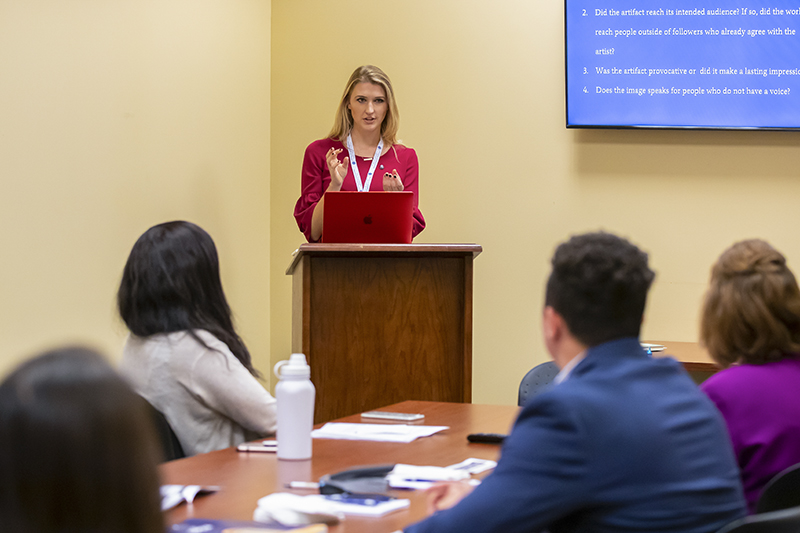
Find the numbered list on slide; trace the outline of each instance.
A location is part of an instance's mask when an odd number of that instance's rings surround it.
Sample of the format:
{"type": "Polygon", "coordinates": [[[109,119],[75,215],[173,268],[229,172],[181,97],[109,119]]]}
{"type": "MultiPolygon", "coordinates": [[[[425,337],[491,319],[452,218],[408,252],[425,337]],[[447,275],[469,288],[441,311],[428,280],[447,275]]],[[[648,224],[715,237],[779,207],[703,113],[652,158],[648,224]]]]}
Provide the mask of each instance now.
{"type": "Polygon", "coordinates": [[[800,1],[672,1],[566,0],[568,125],[643,125],[734,127],[800,127],[800,35],[800,1]]]}

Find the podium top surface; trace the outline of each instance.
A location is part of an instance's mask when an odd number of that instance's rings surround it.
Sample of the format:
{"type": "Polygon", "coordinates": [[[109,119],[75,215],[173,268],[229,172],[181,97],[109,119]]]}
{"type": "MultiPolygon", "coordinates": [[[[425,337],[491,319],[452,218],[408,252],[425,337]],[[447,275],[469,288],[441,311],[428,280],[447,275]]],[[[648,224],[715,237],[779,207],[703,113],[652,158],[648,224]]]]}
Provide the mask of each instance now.
{"type": "Polygon", "coordinates": [[[323,256],[327,257],[340,256],[388,256],[417,255],[421,256],[442,255],[455,255],[459,256],[470,255],[475,258],[482,252],[482,247],[477,244],[463,244],[459,243],[443,244],[368,244],[364,243],[344,244],[304,243],[293,254],[293,259],[285,274],[291,276],[303,256],[323,256]]]}

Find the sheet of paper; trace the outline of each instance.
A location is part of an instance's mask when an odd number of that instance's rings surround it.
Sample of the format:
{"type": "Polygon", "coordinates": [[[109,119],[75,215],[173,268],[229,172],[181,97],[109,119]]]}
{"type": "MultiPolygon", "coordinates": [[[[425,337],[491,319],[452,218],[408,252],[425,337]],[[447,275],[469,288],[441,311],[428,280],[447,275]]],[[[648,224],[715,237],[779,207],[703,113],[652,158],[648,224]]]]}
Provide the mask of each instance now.
{"type": "Polygon", "coordinates": [[[393,424],[332,423],[331,423],[326,423],[322,428],[312,431],[312,437],[318,438],[379,441],[390,442],[409,443],[421,437],[429,436],[449,428],[448,426],[436,426],[393,424]]]}
{"type": "Polygon", "coordinates": [[[456,464],[445,467],[449,469],[464,471],[470,474],[478,474],[495,468],[498,464],[494,461],[475,458],[470,458],[456,464]]]}
{"type": "MultiPolygon", "coordinates": [[[[388,480],[389,486],[394,489],[421,490],[425,490],[440,482],[431,481],[414,481],[402,479],[394,479],[390,477],[388,480]]],[[[471,479],[462,481],[472,486],[476,486],[480,484],[482,480],[476,479],[471,479]]]]}
{"type": "Polygon", "coordinates": [[[219,490],[218,486],[182,485],[160,485],[161,507],[162,511],[168,510],[184,502],[192,503],[199,493],[204,493],[215,492],[219,490]]]}
{"type": "Polygon", "coordinates": [[[393,469],[387,477],[394,476],[409,480],[430,481],[457,481],[467,479],[471,476],[468,471],[454,469],[449,467],[425,466],[421,466],[405,464],[396,464],[393,469]]]}

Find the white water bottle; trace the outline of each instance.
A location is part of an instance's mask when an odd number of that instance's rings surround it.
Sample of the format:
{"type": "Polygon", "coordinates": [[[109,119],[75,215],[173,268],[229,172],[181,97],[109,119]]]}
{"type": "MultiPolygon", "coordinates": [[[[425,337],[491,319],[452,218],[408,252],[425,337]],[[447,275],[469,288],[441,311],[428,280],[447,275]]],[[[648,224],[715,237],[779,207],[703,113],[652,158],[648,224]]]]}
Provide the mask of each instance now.
{"type": "Polygon", "coordinates": [[[274,368],[274,373],[280,380],[276,386],[277,412],[277,459],[292,460],[303,460],[310,459],[312,455],[312,440],[311,433],[313,426],[315,395],[315,388],[310,379],[310,368],[306,361],[305,355],[300,353],[291,354],[290,359],[278,362],[274,368]]]}

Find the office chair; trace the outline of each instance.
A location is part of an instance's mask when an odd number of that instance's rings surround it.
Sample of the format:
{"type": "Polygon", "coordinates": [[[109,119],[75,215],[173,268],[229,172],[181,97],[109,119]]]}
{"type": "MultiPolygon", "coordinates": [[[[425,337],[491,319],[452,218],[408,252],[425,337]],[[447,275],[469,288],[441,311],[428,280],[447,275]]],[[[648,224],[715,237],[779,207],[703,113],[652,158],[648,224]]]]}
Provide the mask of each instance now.
{"type": "Polygon", "coordinates": [[[148,402],[144,400],[145,402],[162,448],[165,462],[186,457],[178,438],[165,416],[148,402]]]}
{"type": "Polygon", "coordinates": [[[793,507],[793,508],[748,516],[737,520],[720,529],[717,533],[796,533],[800,532],[800,507],[793,507]]]}
{"type": "Polygon", "coordinates": [[[791,508],[792,507],[800,506],[800,462],[785,469],[773,477],[766,485],[761,494],[757,503],[757,513],[763,513],[791,508]]]}
{"type": "Polygon", "coordinates": [[[522,380],[519,387],[518,398],[518,405],[523,406],[527,401],[530,398],[541,392],[550,385],[553,380],[560,370],[553,361],[549,361],[536,366],[527,373],[522,380]]]}

